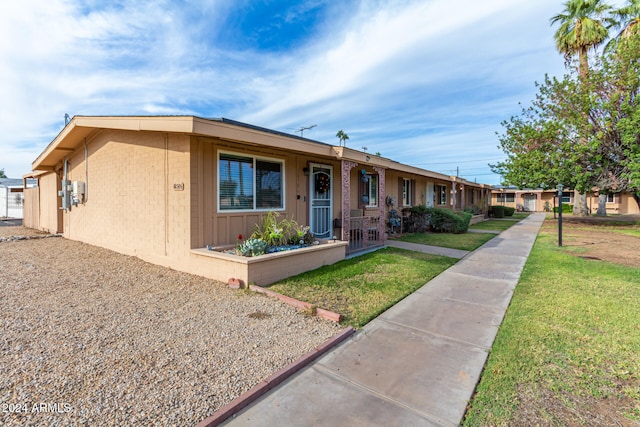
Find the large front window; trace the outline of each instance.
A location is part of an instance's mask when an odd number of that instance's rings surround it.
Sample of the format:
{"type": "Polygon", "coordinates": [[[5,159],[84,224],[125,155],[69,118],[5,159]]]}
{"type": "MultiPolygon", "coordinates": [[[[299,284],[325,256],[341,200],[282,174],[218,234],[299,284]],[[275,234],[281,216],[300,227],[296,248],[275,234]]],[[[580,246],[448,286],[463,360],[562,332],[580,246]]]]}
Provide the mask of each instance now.
{"type": "Polygon", "coordinates": [[[284,208],[283,185],[284,169],[282,161],[244,156],[234,154],[222,153],[219,155],[218,180],[218,198],[220,210],[267,210],[284,208]]]}

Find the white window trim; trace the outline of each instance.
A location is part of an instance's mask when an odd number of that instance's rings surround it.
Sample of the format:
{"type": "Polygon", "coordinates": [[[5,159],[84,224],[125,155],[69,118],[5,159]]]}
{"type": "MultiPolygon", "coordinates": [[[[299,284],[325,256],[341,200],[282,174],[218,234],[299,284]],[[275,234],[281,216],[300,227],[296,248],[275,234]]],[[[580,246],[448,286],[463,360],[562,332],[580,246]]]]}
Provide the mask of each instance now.
{"type": "Polygon", "coordinates": [[[368,193],[369,201],[365,206],[367,208],[374,208],[378,207],[378,191],[380,183],[379,182],[379,176],[376,174],[367,174],[369,180],[367,184],[368,193]],[[375,204],[371,204],[372,196],[373,193],[371,187],[372,178],[376,178],[375,198],[376,202],[375,204]]]}
{"type": "Polygon", "coordinates": [[[254,155],[254,154],[230,151],[222,150],[217,151],[216,168],[216,172],[217,176],[216,181],[216,196],[217,214],[236,213],[262,212],[275,211],[286,211],[286,189],[285,160],[281,159],[254,155]],[[253,200],[254,207],[251,209],[221,209],[220,204],[220,155],[228,155],[249,158],[253,158],[253,177],[252,175],[254,189],[253,200]],[[262,160],[281,164],[282,182],[282,208],[256,208],[255,206],[257,201],[255,183],[256,178],[255,173],[257,160],[262,160]]]}
{"type": "Polygon", "coordinates": [[[496,202],[501,203],[514,203],[516,202],[516,198],[515,193],[497,193],[496,202]],[[511,199],[510,201],[508,196],[512,196],[512,201],[511,199]]]}
{"type": "Polygon", "coordinates": [[[448,203],[450,199],[447,195],[447,186],[442,184],[436,184],[434,190],[435,195],[436,193],[436,201],[435,205],[438,206],[447,206],[448,203]],[[444,196],[445,198],[444,203],[440,203],[441,195],[443,193],[440,189],[444,188],[444,196]]]}
{"type": "Polygon", "coordinates": [[[412,190],[412,184],[411,179],[403,178],[403,193],[402,197],[403,207],[407,207],[412,206],[411,194],[412,190]],[[405,197],[406,194],[406,199],[405,197]]]}

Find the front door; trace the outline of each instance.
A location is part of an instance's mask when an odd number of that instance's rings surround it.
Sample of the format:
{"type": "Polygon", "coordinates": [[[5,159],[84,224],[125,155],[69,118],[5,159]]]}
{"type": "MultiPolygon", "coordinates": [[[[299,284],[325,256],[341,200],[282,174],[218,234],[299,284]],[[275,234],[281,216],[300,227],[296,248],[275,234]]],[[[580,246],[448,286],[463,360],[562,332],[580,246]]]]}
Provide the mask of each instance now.
{"type": "Polygon", "coordinates": [[[536,196],[534,195],[524,195],[524,207],[525,211],[535,212],[536,210],[536,196]]]}
{"type": "Polygon", "coordinates": [[[315,164],[310,164],[311,171],[310,178],[310,223],[311,231],[316,237],[325,238],[331,237],[332,233],[332,195],[333,191],[332,174],[332,167],[327,165],[315,164]]]}

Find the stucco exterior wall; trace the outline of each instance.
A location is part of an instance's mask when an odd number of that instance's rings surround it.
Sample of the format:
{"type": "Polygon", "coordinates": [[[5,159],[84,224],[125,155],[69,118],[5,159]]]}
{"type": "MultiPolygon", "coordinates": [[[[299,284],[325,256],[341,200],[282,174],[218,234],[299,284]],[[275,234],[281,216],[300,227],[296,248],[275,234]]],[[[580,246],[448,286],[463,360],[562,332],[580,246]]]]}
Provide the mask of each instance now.
{"type": "Polygon", "coordinates": [[[53,233],[62,233],[62,225],[63,211],[60,209],[61,205],[61,199],[58,195],[58,191],[61,190],[61,181],[55,173],[51,172],[43,175],[38,178],[40,204],[39,208],[40,216],[40,222],[39,227],[41,230],[53,233]]]}
{"type": "MultiPolygon", "coordinates": [[[[548,206],[550,212],[554,206],[558,206],[557,192],[553,191],[515,191],[506,191],[505,194],[514,194],[514,202],[503,202],[498,200],[498,193],[494,192],[491,198],[491,205],[502,205],[515,208],[524,205],[524,195],[533,195],[537,198],[536,205],[536,211],[540,212],[545,211],[548,206]]],[[[628,193],[618,193],[614,195],[613,201],[606,204],[607,214],[639,214],[640,211],[632,195],[628,193]]],[[[590,209],[591,213],[596,214],[598,207],[598,197],[594,196],[590,193],[587,199],[587,205],[590,209]]],[[[574,204],[574,192],[570,190],[562,195],[569,198],[569,204],[574,204]]]]}
{"type": "Polygon", "coordinates": [[[40,190],[37,186],[32,188],[25,189],[24,194],[24,209],[23,226],[35,229],[40,229],[40,198],[39,194],[40,190]]]}
{"type": "Polygon", "coordinates": [[[149,260],[167,258],[173,263],[182,263],[188,260],[190,245],[191,204],[190,195],[190,142],[188,136],[153,132],[102,131],[86,142],[86,150],[82,147],[69,156],[68,180],[85,182],[86,190],[85,200],[64,214],[64,237],[93,244],[149,260]]]}
{"type": "Polygon", "coordinates": [[[27,227],[36,229],[52,233],[61,233],[63,213],[59,208],[61,205],[61,200],[58,196],[58,192],[61,188],[61,182],[55,172],[50,172],[41,175],[37,178],[38,182],[37,187],[28,188],[24,190],[24,212],[23,225],[27,227]]]}
{"type": "Polygon", "coordinates": [[[637,203],[631,194],[623,194],[621,197],[619,210],[627,214],[640,214],[640,209],[637,203]]]}

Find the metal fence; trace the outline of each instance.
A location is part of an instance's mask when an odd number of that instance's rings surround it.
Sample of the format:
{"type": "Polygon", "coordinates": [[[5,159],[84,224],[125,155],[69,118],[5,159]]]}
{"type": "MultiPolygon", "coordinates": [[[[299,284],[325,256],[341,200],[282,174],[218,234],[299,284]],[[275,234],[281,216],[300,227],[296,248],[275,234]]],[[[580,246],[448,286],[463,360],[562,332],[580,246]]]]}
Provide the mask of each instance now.
{"type": "Polygon", "coordinates": [[[379,227],[380,221],[380,217],[365,216],[360,217],[351,217],[350,224],[349,253],[357,252],[382,245],[382,238],[379,227]]]}

